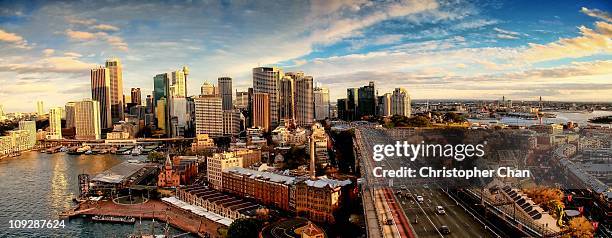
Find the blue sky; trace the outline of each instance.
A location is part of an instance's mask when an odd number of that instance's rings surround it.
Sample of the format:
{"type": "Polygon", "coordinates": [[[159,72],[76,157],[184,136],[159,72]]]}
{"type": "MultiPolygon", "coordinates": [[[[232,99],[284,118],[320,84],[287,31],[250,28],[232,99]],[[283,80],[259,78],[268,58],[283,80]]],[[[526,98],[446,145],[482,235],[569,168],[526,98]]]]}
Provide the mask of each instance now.
{"type": "Polygon", "coordinates": [[[129,87],[140,87],[145,92],[150,92],[153,86],[152,77],[156,74],[178,69],[184,64],[192,68],[188,86],[189,94],[195,95],[204,81],[215,82],[219,76],[233,76],[235,88],[242,90],[252,85],[251,68],[261,65],[278,65],[287,71],[302,70],[330,89],[332,99],[343,97],[347,87],[358,87],[372,80],[377,83],[380,95],[400,86],[408,89],[414,99],[437,99],[446,98],[485,99],[508,98],[516,100],[532,100],[540,96],[547,100],[612,101],[612,20],[609,1],[370,1],[366,0],[262,1],[66,1],[0,1],[0,102],[7,111],[34,111],[36,100],[45,100],[46,107],[63,105],[68,101],[89,98],[89,68],[102,64],[106,58],[117,55],[124,63],[124,91],[129,92],[129,87]]]}

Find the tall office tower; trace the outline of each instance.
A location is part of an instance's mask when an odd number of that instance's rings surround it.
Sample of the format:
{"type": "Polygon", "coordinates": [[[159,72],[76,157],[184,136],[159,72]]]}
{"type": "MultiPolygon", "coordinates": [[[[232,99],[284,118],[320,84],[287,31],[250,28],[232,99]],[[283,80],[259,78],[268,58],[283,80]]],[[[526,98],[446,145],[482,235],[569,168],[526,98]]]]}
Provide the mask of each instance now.
{"type": "Polygon", "coordinates": [[[75,126],[75,102],[68,102],[67,104],[66,102],[65,108],[66,118],[65,116],[66,122],[66,128],[74,128],[75,126]]]}
{"type": "Polygon", "coordinates": [[[62,108],[60,107],[54,107],[49,109],[49,129],[47,133],[47,139],[62,139],[62,135],[61,131],[62,129],[61,124],[61,120],[62,108]]]}
{"type": "Polygon", "coordinates": [[[294,80],[290,75],[286,75],[282,77],[279,83],[279,116],[281,120],[285,120],[294,119],[294,107],[295,103],[294,98],[294,80]]]}
{"type": "Polygon", "coordinates": [[[99,102],[100,108],[100,113],[101,117],[100,119],[102,128],[112,128],[113,123],[112,119],[111,94],[111,84],[110,73],[109,69],[101,66],[97,68],[91,69],[90,73],[91,83],[91,89],[92,99],[99,102]]]}
{"type": "Polygon", "coordinates": [[[253,90],[254,94],[263,93],[268,94],[269,104],[269,120],[270,126],[275,127],[278,125],[279,121],[278,108],[279,110],[278,101],[278,84],[279,80],[283,77],[283,73],[281,69],[276,67],[259,67],[253,69],[253,90]]]}
{"type": "Polygon", "coordinates": [[[391,95],[390,93],[386,93],[381,96],[378,97],[377,115],[385,117],[387,116],[391,116],[391,95]]]}
{"type": "Polygon", "coordinates": [[[34,121],[19,121],[19,130],[23,130],[27,132],[27,147],[29,148],[33,148],[36,143],[37,138],[36,129],[36,122],[34,121]]]}
{"type": "Polygon", "coordinates": [[[37,101],[37,115],[41,116],[45,114],[44,108],[43,101],[37,101]]]}
{"type": "Polygon", "coordinates": [[[358,118],[365,116],[372,116],[376,115],[377,95],[375,87],[374,82],[369,82],[369,85],[358,88],[358,118]]]}
{"type": "Polygon", "coordinates": [[[175,97],[185,97],[187,96],[186,85],[186,78],[185,71],[182,69],[174,71],[171,74],[171,81],[170,85],[172,89],[171,94],[175,97]]]}
{"type": "Polygon", "coordinates": [[[346,107],[345,120],[350,121],[358,120],[359,119],[358,114],[359,116],[358,108],[359,110],[358,99],[358,92],[357,88],[350,88],[348,89],[347,90],[347,96],[346,107]]]}
{"type": "Polygon", "coordinates": [[[262,130],[266,132],[270,130],[271,125],[270,120],[270,102],[269,95],[265,93],[253,93],[252,117],[252,127],[258,127],[262,128],[262,130]]]}
{"type": "Polygon", "coordinates": [[[131,103],[132,103],[136,105],[142,105],[141,90],[140,88],[131,88],[131,103]]]}
{"type": "Polygon", "coordinates": [[[153,98],[156,117],[157,125],[158,129],[164,130],[164,134],[170,137],[171,133],[170,125],[171,125],[169,113],[170,108],[169,103],[171,102],[170,95],[170,82],[171,78],[169,73],[165,73],[154,75],[154,85],[153,98]]]}
{"type": "Polygon", "coordinates": [[[152,95],[147,95],[146,98],[145,107],[146,105],[146,113],[149,114],[153,113],[154,107],[154,99],[152,95]]]}
{"type": "Polygon", "coordinates": [[[227,136],[237,136],[240,131],[240,117],[241,113],[239,109],[233,109],[231,110],[223,110],[223,134],[227,136]]]}
{"type": "Polygon", "coordinates": [[[94,100],[86,99],[85,100],[76,102],[75,105],[75,116],[76,132],[75,139],[81,139],[86,140],[101,139],[101,132],[100,109],[99,102],[94,100]]]}
{"type": "Polygon", "coordinates": [[[223,110],[231,110],[233,109],[232,84],[232,78],[228,77],[222,77],[218,78],[218,85],[219,93],[222,99],[222,105],[223,110]]]}
{"type": "Polygon", "coordinates": [[[105,66],[109,70],[110,84],[110,96],[112,123],[116,123],[120,121],[124,120],[124,113],[123,90],[122,65],[120,60],[117,58],[113,58],[108,60],[107,59],[105,66]]]}
{"type": "Polygon", "coordinates": [[[345,99],[337,99],[337,106],[336,104],[337,110],[337,115],[338,119],[344,120],[348,120],[347,109],[347,99],[343,98],[345,99]]]}
{"type": "Polygon", "coordinates": [[[221,97],[214,95],[206,95],[194,98],[195,108],[195,115],[196,135],[203,134],[207,134],[211,137],[218,137],[223,135],[223,118],[222,101],[221,97]]]}
{"type": "Polygon", "coordinates": [[[156,105],[157,105],[155,109],[156,110],[155,114],[157,119],[157,128],[164,131],[168,131],[166,125],[169,125],[169,122],[167,122],[166,118],[166,109],[165,111],[166,105],[166,100],[167,99],[163,98],[159,100],[157,100],[156,105]]]}
{"type": "Polygon", "coordinates": [[[218,93],[218,88],[212,84],[206,81],[202,84],[201,88],[201,92],[200,95],[207,96],[213,95],[217,95],[218,93]]]}
{"type": "Polygon", "coordinates": [[[411,115],[411,100],[409,95],[407,91],[403,88],[395,88],[392,95],[391,96],[391,114],[394,115],[400,115],[410,117],[411,115]]]}
{"type": "Polygon", "coordinates": [[[187,66],[183,66],[182,70],[184,75],[184,80],[185,84],[184,88],[185,92],[185,96],[187,96],[188,92],[187,85],[188,80],[188,76],[190,73],[190,71],[188,67],[187,66]]]}
{"type": "Polygon", "coordinates": [[[313,76],[304,76],[296,79],[295,82],[295,116],[296,124],[303,127],[307,127],[311,126],[314,121],[314,107],[313,84],[313,76]]]}
{"type": "Polygon", "coordinates": [[[253,123],[253,106],[254,92],[253,88],[248,88],[247,90],[248,98],[247,109],[245,114],[244,114],[246,118],[246,124],[245,122],[246,128],[249,128],[253,126],[252,121],[253,123]]]}
{"type": "Polygon", "coordinates": [[[249,97],[248,92],[246,92],[236,91],[236,96],[234,106],[238,109],[248,109],[249,99],[249,97]]]}
{"type": "Polygon", "coordinates": [[[324,87],[315,87],[313,91],[314,96],[315,118],[317,120],[323,120],[327,118],[330,118],[330,111],[329,92],[328,88],[324,87]]]}

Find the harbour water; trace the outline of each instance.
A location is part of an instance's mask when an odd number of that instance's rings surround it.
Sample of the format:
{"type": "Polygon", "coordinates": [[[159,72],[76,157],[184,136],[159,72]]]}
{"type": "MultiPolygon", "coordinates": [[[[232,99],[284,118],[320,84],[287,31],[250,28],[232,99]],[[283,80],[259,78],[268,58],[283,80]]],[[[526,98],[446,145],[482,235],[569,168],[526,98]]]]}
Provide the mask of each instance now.
{"type": "MultiPolygon", "coordinates": [[[[50,220],[59,219],[58,214],[74,206],[72,200],[78,192],[78,173],[96,174],[124,161],[136,157],[109,154],[101,155],[69,155],[65,153],[47,154],[36,152],[27,152],[17,157],[0,160],[0,237],[125,237],[136,232],[140,229],[144,232],[150,231],[152,226],[151,221],[142,221],[142,225],[137,221],[137,225],[121,224],[98,223],[79,218],[65,221],[65,227],[56,229],[41,228],[37,229],[10,229],[10,220],[26,220],[30,219],[43,220],[50,220]]],[[[166,224],[156,222],[154,230],[160,235],[166,224]]],[[[174,235],[181,234],[181,231],[171,228],[169,233],[174,235]]]]}
{"type": "MultiPolygon", "coordinates": [[[[576,123],[580,126],[589,125],[597,125],[601,126],[610,127],[610,124],[597,124],[589,123],[588,120],[592,118],[604,116],[608,116],[612,115],[612,111],[595,111],[591,112],[554,112],[557,116],[554,118],[542,118],[542,124],[559,123],[564,124],[570,121],[576,123]]],[[[524,126],[528,126],[532,125],[539,124],[539,120],[533,120],[523,119],[516,117],[503,117],[497,120],[493,119],[469,119],[470,122],[477,123],[500,123],[509,125],[524,126]]]]}

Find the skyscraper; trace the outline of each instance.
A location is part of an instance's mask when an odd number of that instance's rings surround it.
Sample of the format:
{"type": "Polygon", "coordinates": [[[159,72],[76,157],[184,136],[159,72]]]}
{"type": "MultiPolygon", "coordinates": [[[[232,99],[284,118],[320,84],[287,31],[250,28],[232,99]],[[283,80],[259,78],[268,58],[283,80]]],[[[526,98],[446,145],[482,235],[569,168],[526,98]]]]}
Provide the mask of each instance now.
{"type": "Polygon", "coordinates": [[[282,69],[275,67],[259,67],[253,69],[253,90],[254,94],[263,93],[268,94],[269,103],[269,120],[270,126],[275,127],[279,124],[278,105],[278,83],[283,74],[282,69]]]}
{"type": "Polygon", "coordinates": [[[350,88],[348,89],[347,90],[347,98],[345,112],[345,120],[350,121],[357,120],[358,118],[358,111],[359,107],[358,102],[359,104],[358,97],[358,92],[357,88],[350,88]]]}
{"type": "Polygon", "coordinates": [[[207,134],[211,137],[218,137],[223,135],[223,118],[222,101],[221,97],[214,95],[205,95],[194,98],[195,108],[195,115],[196,135],[201,134],[207,134]]]}
{"type": "Polygon", "coordinates": [[[2,104],[0,104],[0,122],[4,121],[5,119],[5,117],[4,108],[2,104]]]}
{"type": "Polygon", "coordinates": [[[337,117],[342,120],[348,120],[347,104],[347,99],[345,98],[341,99],[337,99],[337,106],[336,104],[337,110],[337,117]]]}
{"type": "Polygon", "coordinates": [[[157,124],[158,129],[164,130],[164,134],[170,136],[170,122],[171,118],[168,116],[169,106],[168,106],[170,91],[169,87],[171,78],[168,73],[161,73],[154,76],[154,90],[153,94],[155,105],[155,112],[157,124]]]}
{"type": "Polygon", "coordinates": [[[78,139],[88,139],[88,140],[101,138],[101,132],[100,111],[99,102],[90,99],[86,99],[82,101],[75,102],[75,117],[76,133],[75,138],[78,139]]]}
{"type": "Polygon", "coordinates": [[[233,95],[232,86],[232,78],[228,77],[219,77],[218,80],[218,85],[219,93],[222,99],[222,106],[223,110],[232,110],[233,108],[233,100],[232,93],[233,95]]]}
{"type": "Polygon", "coordinates": [[[171,74],[171,84],[170,82],[171,91],[170,93],[175,97],[183,97],[183,98],[187,96],[186,85],[186,78],[185,71],[182,69],[174,71],[171,74]]]}
{"type": "Polygon", "coordinates": [[[142,105],[141,90],[140,88],[131,88],[131,103],[132,103],[136,105],[142,105]]]}
{"type": "Polygon", "coordinates": [[[270,102],[269,95],[265,93],[253,93],[252,118],[252,127],[258,127],[262,128],[262,130],[266,132],[270,130],[271,125],[270,120],[270,102]]]}
{"type": "Polygon", "coordinates": [[[110,72],[108,68],[100,67],[92,69],[90,71],[92,99],[99,102],[100,112],[100,119],[102,128],[112,128],[113,123],[112,119],[111,86],[110,72]]]}
{"type": "Polygon", "coordinates": [[[200,95],[208,96],[213,95],[217,95],[218,93],[218,88],[208,82],[205,81],[202,85],[201,88],[201,93],[200,95]]]}
{"type": "Polygon", "coordinates": [[[279,115],[280,119],[284,119],[286,120],[290,119],[294,119],[294,109],[295,103],[294,98],[295,94],[294,89],[294,79],[290,75],[286,75],[282,77],[279,83],[279,115]]]}
{"type": "Polygon", "coordinates": [[[367,86],[360,87],[358,90],[358,118],[361,118],[363,116],[372,116],[376,115],[377,95],[374,82],[370,82],[367,86]]]}
{"type": "Polygon", "coordinates": [[[47,134],[47,139],[62,139],[61,116],[62,112],[62,108],[60,107],[54,107],[49,109],[49,128],[47,134]]]}
{"type": "Polygon", "coordinates": [[[37,101],[37,115],[41,116],[45,114],[44,111],[45,113],[44,108],[43,101],[37,101]]]}
{"type": "Polygon", "coordinates": [[[314,107],[313,84],[313,76],[304,76],[302,77],[298,77],[295,81],[295,116],[296,124],[300,126],[306,127],[311,125],[314,121],[314,107]]]}
{"type": "Polygon", "coordinates": [[[75,102],[68,102],[67,104],[66,102],[65,108],[66,118],[65,116],[66,122],[66,128],[74,128],[75,126],[75,102]]]}
{"type": "Polygon", "coordinates": [[[124,119],[124,113],[123,90],[122,67],[121,61],[117,58],[113,58],[108,60],[107,59],[105,66],[109,70],[110,86],[110,97],[111,109],[112,123],[116,123],[124,119]]]}
{"type": "Polygon", "coordinates": [[[328,88],[324,87],[315,87],[313,91],[314,96],[315,118],[317,120],[323,120],[330,117],[329,92],[328,88]]]}
{"type": "Polygon", "coordinates": [[[235,102],[234,104],[236,108],[241,109],[248,109],[249,101],[249,96],[248,92],[246,92],[236,91],[236,95],[235,102]]]}
{"type": "Polygon", "coordinates": [[[377,106],[378,111],[377,114],[381,116],[391,116],[391,95],[390,93],[386,93],[381,96],[378,97],[378,108],[377,106]]]}
{"type": "Polygon", "coordinates": [[[395,88],[391,97],[391,114],[394,115],[400,115],[410,117],[411,115],[411,100],[409,95],[407,91],[403,88],[395,88]]]}
{"type": "Polygon", "coordinates": [[[231,110],[223,110],[223,133],[224,135],[233,136],[237,136],[240,131],[240,113],[241,113],[239,109],[235,109],[231,110]]]}
{"type": "Polygon", "coordinates": [[[29,148],[33,148],[36,143],[37,138],[36,131],[36,122],[34,121],[19,121],[19,127],[18,125],[19,130],[23,130],[27,132],[27,147],[29,148]]]}

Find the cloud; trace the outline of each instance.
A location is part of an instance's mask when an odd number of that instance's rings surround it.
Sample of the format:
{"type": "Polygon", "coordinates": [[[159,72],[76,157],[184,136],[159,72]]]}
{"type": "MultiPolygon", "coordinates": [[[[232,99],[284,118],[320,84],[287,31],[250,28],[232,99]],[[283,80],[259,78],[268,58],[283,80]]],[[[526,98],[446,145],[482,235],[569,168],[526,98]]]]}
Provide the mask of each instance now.
{"type": "Polygon", "coordinates": [[[96,20],[92,19],[82,19],[74,17],[67,17],[66,19],[68,23],[81,25],[85,25],[87,26],[92,25],[96,23],[96,20]]]}
{"type": "Polygon", "coordinates": [[[17,34],[4,31],[3,29],[0,29],[0,41],[10,43],[19,48],[26,48],[28,47],[27,42],[23,37],[17,34]]]}
{"type": "Polygon", "coordinates": [[[514,35],[502,34],[497,34],[496,37],[500,39],[518,39],[520,38],[514,35]]]}
{"type": "Polygon", "coordinates": [[[81,54],[74,52],[65,52],[64,55],[68,57],[70,57],[77,58],[82,56],[81,54]]]}
{"type": "Polygon", "coordinates": [[[99,24],[92,27],[92,28],[96,30],[105,31],[117,31],[121,30],[117,27],[112,25],[106,24],[99,24]]]}
{"type": "Polygon", "coordinates": [[[128,45],[121,37],[110,35],[105,32],[95,32],[95,33],[83,31],[79,31],[68,29],[65,33],[71,40],[78,41],[84,41],[101,40],[106,42],[110,45],[117,49],[124,51],[128,51],[128,45]]]}
{"type": "Polygon", "coordinates": [[[612,24],[605,22],[596,22],[594,30],[584,26],[579,26],[580,36],[572,38],[562,38],[554,42],[546,44],[540,44],[530,43],[528,49],[525,50],[522,56],[523,59],[529,62],[537,62],[554,60],[568,58],[577,58],[599,54],[603,53],[608,54],[612,53],[612,24]]]}
{"type": "Polygon", "coordinates": [[[494,28],[493,29],[493,30],[501,34],[517,36],[522,34],[521,33],[507,30],[504,30],[496,27],[494,28]]]}
{"type": "Polygon", "coordinates": [[[497,20],[487,19],[475,19],[477,20],[464,21],[452,26],[451,28],[456,30],[460,30],[473,29],[480,28],[491,25],[497,24],[498,22],[497,20]]]}
{"type": "Polygon", "coordinates": [[[589,16],[597,18],[610,22],[612,22],[612,16],[608,13],[604,11],[602,11],[598,9],[589,9],[585,7],[582,7],[580,11],[581,12],[589,16]]]}
{"type": "Polygon", "coordinates": [[[38,60],[32,62],[28,61],[24,61],[15,63],[0,63],[0,72],[13,72],[19,74],[44,73],[63,73],[86,74],[90,71],[89,70],[95,66],[95,64],[87,63],[79,60],[74,57],[60,56],[62,57],[50,57],[38,60]]]}
{"type": "Polygon", "coordinates": [[[52,55],[55,51],[54,49],[45,49],[42,51],[43,55],[47,56],[47,57],[52,55]]]}

